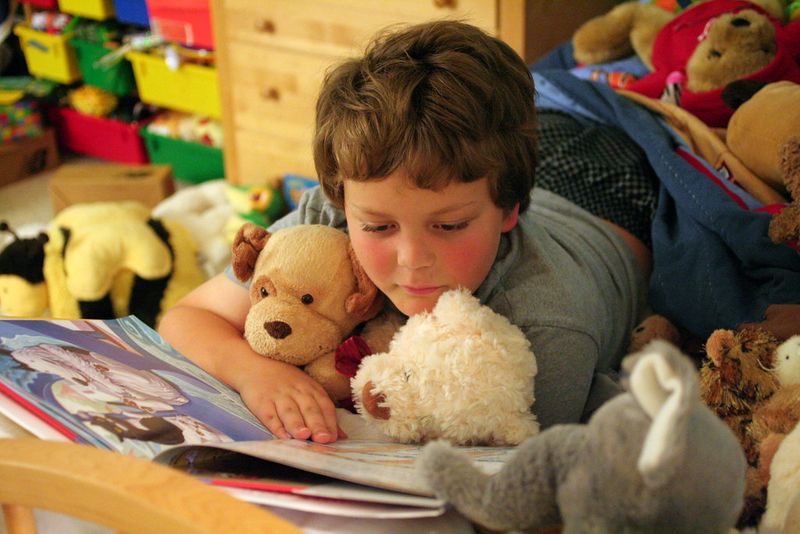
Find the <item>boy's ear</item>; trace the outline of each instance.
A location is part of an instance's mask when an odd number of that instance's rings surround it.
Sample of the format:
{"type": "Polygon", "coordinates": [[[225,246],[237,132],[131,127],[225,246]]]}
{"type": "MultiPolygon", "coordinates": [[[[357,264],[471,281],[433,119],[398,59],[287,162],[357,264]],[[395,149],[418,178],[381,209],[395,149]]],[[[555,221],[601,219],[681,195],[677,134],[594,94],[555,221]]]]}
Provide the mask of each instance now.
{"type": "Polygon", "coordinates": [[[519,203],[516,203],[515,205],[505,216],[501,230],[503,233],[508,232],[514,228],[517,225],[519,216],[519,203]]]}

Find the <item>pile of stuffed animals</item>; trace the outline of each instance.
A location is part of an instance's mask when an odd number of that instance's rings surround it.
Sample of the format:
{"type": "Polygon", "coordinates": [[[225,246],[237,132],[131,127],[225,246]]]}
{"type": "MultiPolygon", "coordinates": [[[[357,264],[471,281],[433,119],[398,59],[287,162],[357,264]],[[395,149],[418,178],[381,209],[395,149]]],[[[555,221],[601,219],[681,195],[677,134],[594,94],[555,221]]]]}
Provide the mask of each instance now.
{"type": "Polygon", "coordinates": [[[623,94],[633,93],[673,103],[690,112],[710,127],[727,128],[720,131],[730,153],[764,183],[771,187],[782,201],[766,207],[777,216],[770,230],[770,239],[797,248],[800,235],[800,153],[800,19],[783,0],[708,0],[694,2],[689,8],[677,14],[650,3],[632,1],[624,2],[606,14],[590,20],[576,30],[572,40],[574,55],[579,63],[600,65],[636,54],[650,73],[625,85],[623,94]]]}
{"type": "Polygon", "coordinates": [[[654,98],[664,97],[693,113],[710,126],[724,127],[733,111],[722,99],[722,92],[729,83],[739,80],[764,82],[789,81],[800,84],[800,21],[795,20],[785,24],[787,6],[780,0],[708,0],[695,3],[677,15],[652,4],[634,1],[624,2],[606,14],[589,21],[577,29],[572,40],[576,61],[588,64],[601,64],[636,54],[651,72],[626,86],[625,89],[654,98]]]}

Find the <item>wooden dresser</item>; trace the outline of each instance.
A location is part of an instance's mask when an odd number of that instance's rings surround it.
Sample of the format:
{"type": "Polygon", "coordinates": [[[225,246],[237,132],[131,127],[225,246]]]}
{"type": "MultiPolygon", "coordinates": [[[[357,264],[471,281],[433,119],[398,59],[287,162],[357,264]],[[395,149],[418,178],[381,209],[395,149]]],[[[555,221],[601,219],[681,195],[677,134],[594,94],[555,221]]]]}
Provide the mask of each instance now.
{"type": "MultiPolygon", "coordinates": [[[[212,7],[222,110],[226,179],[233,183],[276,183],[282,175],[289,173],[316,177],[311,150],[316,96],[326,69],[343,58],[359,55],[375,32],[392,24],[404,22],[411,23],[435,19],[453,18],[470,22],[505,40],[528,60],[526,37],[530,32],[530,13],[534,3],[559,3],[548,0],[212,0],[212,7]]],[[[574,4],[605,4],[605,8],[590,9],[583,18],[606,9],[610,1],[582,0],[574,4]]],[[[573,19],[575,6],[571,1],[569,8],[573,19]]]]}

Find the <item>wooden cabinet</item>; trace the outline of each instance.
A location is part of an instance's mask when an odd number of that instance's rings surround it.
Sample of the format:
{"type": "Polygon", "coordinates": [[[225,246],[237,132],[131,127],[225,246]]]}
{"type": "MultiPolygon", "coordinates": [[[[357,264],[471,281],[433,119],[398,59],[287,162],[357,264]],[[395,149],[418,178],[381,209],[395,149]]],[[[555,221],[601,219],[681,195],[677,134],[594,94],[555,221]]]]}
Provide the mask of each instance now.
{"type": "MultiPolygon", "coordinates": [[[[575,5],[553,0],[212,0],[212,6],[223,124],[226,179],[234,183],[253,183],[274,182],[287,172],[316,178],[311,148],[317,94],[326,69],[345,58],[359,55],[376,31],[396,23],[410,23],[447,18],[463,20],[474,24],[503,39],[528,60],[534,43],[526,40],[537,4],[560,4],[571,12],[575,5]]],[[[605,4],[606,8],[611,0],[584,0],[580,4],[605,4]]],[[[537,25],[559,25],[557,13],[550,22],[536,20],[537,25]]],[[[590,9],[582,18],[601,11],[590,9]]],[[[570,19],[582,17],[572,13],[570,19]]]]}

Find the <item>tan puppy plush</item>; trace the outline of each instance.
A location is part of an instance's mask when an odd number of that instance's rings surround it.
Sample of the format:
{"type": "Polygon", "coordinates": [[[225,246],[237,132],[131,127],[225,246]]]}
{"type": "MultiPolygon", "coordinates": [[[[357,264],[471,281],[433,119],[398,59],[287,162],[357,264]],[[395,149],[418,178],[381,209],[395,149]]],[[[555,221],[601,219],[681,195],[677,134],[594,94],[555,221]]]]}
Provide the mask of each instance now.
{"type": "Polygon", "coordinates": [[[232,248],[232,267],[237,278],[242,281],[252,280],[249,290],[251,306],[246,319],[244,335],[254,350],[267,357],[299,366],[322,385],[334,401],[350,400],[350,377],[336,371],[335,351],[344,339],[361,323],[375,316],[381,308],[383,300],[375,285],[368,279],[355,257],[346,234],[333,228],[320,225],[302,225],[280,230],[271,234],[261,227],[247,222],[237,233],[232,248]]]}
{"type": "Polygon", "coordinates": [[[387,352],[374,354],[365,358],[352,381],[353,396],[358,410],[370,423],[395,440],[406,442],[422,442],[440,438],[455,444],[515,445],[538,433],[539,425],[530,409],[534,401],[534,377],[537,371],[536,361],[527,339],[519,329],[502,316],[483,305],[466,290],[453,290],[442,294],[432,312],[416,314],[395,334],[387,352]]]}

